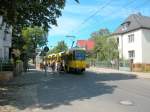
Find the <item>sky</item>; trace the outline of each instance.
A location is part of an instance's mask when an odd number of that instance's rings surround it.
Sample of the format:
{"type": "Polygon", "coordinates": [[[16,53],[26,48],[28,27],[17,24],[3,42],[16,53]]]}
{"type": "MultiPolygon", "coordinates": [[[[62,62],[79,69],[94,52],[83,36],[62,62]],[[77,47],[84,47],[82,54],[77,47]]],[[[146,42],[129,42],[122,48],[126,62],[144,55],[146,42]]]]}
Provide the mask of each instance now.
{"type": "Polygon", "coordinates": [[[52,29],[49,29],[48,36],[48,46],[52,48],[52,47],[56,46],[58,42],[64,40],[68,47],[71,47],[72,41],[75,40],[75,41],[79,40],[88,39],[92,33],[99,30],[99,29],[106,28],[110,30],[110,32],[113,32],[130,14],[134,14],[139,12],[143,15],[146,16],[150,16],[150,0],[79,0],[80,2],[79,4],[77,3],[73,0],[66,0],[66,4],[64,9],[62,11],[62,16],[57,19],[58,26],[52,26],[52,29]],[[73,37],[65,37],[69,35],[70,36],[75,36],[73,37]]]}

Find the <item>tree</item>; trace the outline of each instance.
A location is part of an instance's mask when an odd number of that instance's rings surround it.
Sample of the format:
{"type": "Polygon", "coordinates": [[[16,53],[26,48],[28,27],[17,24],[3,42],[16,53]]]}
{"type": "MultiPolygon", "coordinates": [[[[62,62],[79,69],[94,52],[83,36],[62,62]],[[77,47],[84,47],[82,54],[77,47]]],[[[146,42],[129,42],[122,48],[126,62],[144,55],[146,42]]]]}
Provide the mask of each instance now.
{"type": "Polygon", "coordinates": [[[64,41],[59,41],[61,42],[58,42],[57,46],[56,46],[48,53],[57,53],[68,50],[68,47],[64,41]]]}
{"type": "Polygon", "coordinates": [[[47,39],[46,34],[48,33],[45,31],[41,27],[35,26],[33,28],[31,27],[24,28],[22,31],[22,36],[24,37],[25,43],[23,47],[23,51],[24,49],[29,56],[30,54],[30,58],[33,58],[33,62],[35,63],[36,52],[36,48],[38,47],[42,47],[42,46],[46,45],[47,39]]]}
{"type": "Polygon", "coordinates": [[[110,31],[106,28],[102,29],[100,29],[100,30],[92,33],[91,35],[91,39],[95,39],[103,36],[109,36],[110,35],[110,31]]]}
{"type": "MultiPolygon", "coordinates": [[[[60,15],[61,17],[61,10],[64,8],[65,4],[66,1],[64,0],[0,0],[0,15],[3,16],[3,20],[9,25],[13,27],[13,35],[12,33],[13,39],[13,43],[12,41],[13,47],[18,47],[16,48],[22,49],[23,41],[24,41],[21,35],[22,30],[24,27],[28,27],[39,26],[43,28],[44,28],[45,31],[48,31],[49,27],[50,29],[52,25],[57,25],[57,20],[56,20],[60,15]]],[[[79,2],[80,1],[76,0],[75,1],[79,3],[79,2]]]]}
{"type": "MultiPolygon", "coordinates": [[[[61,10],[64,8],[65,4],[65,0],[0,0],[0,16],[1,14],[4,18],[4,22],[5,21],[9,24],[14,26],[15,25],[17,24],[18,25],[20,24],[22,26],[31,25],[42,26],[43,28],[48,30],[48,28],[52,25],[57,25],[56,18],[59,18],[57,17],[61,16],[61,10]]],[[[79,2],[80,1],[76,0],[75,1],[79,3],[79,2]]]]}
{"type": "Polygon", "coordinates": [[[92,33],[91,38],[92,39],[95,41],[94,55],[93,56],[97,58],[99,60],[104,61],[108,61],[113,60],[118,58],[118,44],[116,40],[117,39],[112,38],[110,35],[110,33],[108,29],[100,29],[99,31],[92,33]]]}
{"type": "Polygon", "coordinates": [[[112,37],[110,38],[108,38],[108,43],[107,41],[108,45],[108,49],[109,55],[108,54],[109,58],[109,59],[114,60],[114,59],[118,59],[119,54],[118,47],[118,43],[116,39],[112,37]]]}

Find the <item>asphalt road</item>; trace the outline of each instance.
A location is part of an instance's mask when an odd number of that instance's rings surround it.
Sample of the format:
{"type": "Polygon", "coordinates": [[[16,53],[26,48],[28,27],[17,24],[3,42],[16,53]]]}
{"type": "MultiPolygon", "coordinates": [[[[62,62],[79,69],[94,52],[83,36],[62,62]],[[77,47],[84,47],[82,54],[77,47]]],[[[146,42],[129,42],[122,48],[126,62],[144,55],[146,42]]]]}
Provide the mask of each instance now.
{"type": "Polygon", "coordinates": [[[37,71],[31,71],[27,74],[23,75],[20,79],[16,79],[22,83],[22,87],[17,91],[17,100],[11,103],[11,106],[16,108],[16,111],[21,112],[150,112],[150,79],[138,79],[137,77],[130,74],[116,73],[98,73],[88,70],[82,75],[76,74],[78,75],[70,74],[61,74],[53,73],[49,72],[46,76],[43,72],[37,71]]]}

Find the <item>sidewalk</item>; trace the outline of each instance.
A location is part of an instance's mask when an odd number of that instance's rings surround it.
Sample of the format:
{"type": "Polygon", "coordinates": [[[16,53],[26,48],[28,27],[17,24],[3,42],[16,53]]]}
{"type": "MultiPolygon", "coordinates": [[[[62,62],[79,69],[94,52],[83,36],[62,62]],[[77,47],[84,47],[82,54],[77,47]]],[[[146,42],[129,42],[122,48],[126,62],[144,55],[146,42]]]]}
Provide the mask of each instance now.
{"type": "MultiPolygon", "coordinates": [[[[45,83],[45,80],[47,80],[47,78],[44,73],[44,72],[37,70],[33,68],[32,70],[32,68],[27,72],[22,74],[14,78],[13,80],[6,83],[0,85],[0,112],[20,112],[23,107],[22,108],[23,103],[25,105],[27,103],[35,102],[35,93],[36,89],[35,89],[37,85],[45,83]],[[23,99],[27,98],[32,102],[23,102],[26,101],[23,99]]],[[[28,101],[27,99],[26,100],[28,101]]]]}
{"type": "Polygon", "coordinates": [[[95,67],[90,67],[88,70],[100,73],[100,72],[103,73],[117,73],[130,74],[135,75],[139,78],[150,79],[150,73],[138,72],[132,72],[122,71],[114,69],[103,68],[95,67]]]}

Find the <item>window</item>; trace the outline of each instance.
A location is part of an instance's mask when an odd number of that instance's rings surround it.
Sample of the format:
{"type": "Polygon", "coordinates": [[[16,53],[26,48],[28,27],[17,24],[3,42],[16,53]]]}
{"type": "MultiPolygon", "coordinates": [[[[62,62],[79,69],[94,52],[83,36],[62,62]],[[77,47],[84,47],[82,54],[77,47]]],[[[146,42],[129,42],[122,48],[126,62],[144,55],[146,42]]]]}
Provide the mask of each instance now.
{"type": "Polygon", "coordinates": [[[6,41],[7,39],[7,34],[5,32],[4,35],[3,40],[6,41]]]}
{"type": "Polygon", "coordinates": [[[8,59],[9,52],[7,47],[4,47],[4,58],[8,59]]]}
{"type": "Polygon", "coordinates": [[[85,58],[85,52],[83,51],[75,51],[75,59],[78,60],[84,60],[85,58]]]}
{"type": "Polygon", "coordinates": [[[129,36],[128,34],[128,43],[133,43],[134,41],[134,34],[130,34],[129,36]]]}
{"type": "Polygon", "coordinates": [[[122,31],[126,31],[130,24],[130,21],[128,21],[122,24],[122,31]]]}
{"type": "Polygon", "coordinates": [[[3,40],[6,41],[7,39],[7,34],[9,33],[7,29],[4,30],[4,35],[3,40]]]}
{"type": "Polygon", "coordinates": [[[129,58],[131,59],[135,57],[135,51],[133,50],[129,51],[128,52],[129,58]]]}
{"type": "Polygon", "coordinates": [[[127,30],[127,26],[125,25],[122,26],[122,31],[123,31],[127,30]]]}

